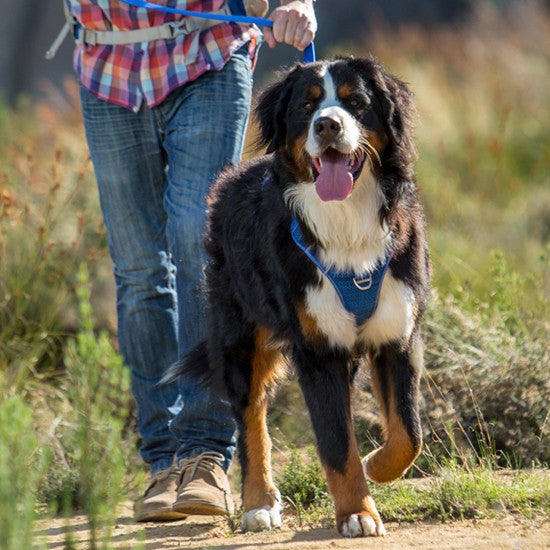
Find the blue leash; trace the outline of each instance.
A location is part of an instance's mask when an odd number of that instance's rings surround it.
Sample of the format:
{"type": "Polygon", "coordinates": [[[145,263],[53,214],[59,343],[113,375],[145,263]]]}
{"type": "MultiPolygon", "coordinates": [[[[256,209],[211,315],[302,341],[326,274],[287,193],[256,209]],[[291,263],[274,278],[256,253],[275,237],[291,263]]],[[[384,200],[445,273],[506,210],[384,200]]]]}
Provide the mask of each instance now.
{"type": "MultiPolygon", "coordinates": [[[[193,11],[167,7],[143,0],[120,0],[123,2],[138,8],[144,8],[157,11],[207,19],[249,24],[254,24],[261,26],[273,27],[273,21],[266,19],[257,17],[242,15],[228,15],[193,11]]],[[[312,42],[304,51],[304,63],[310,63],[316,61],[316,57],[314,43],[312,42]]]]}

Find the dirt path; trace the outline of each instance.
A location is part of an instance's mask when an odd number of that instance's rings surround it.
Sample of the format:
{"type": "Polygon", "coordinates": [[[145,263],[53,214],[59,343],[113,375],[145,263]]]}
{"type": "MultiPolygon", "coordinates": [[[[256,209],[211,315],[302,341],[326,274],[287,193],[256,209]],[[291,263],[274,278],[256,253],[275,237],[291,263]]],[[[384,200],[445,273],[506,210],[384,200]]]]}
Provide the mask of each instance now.
{"type": "MultiPolygon", "coordinates": [[[[411,548],[432,549],[519,549],[550,548],[550,522],[548,518],[529,520],[508,516],[495,520],[461,521],[449,523],[428,522],[408,523],[386,523],[388,534],[384,539],[344,539],[337,534],[335,528],[310,528],[306,526],[299,527],[288,521],[279,531],[257,534],[230,534],[226,520],[195,517],[178,522],[159,524],[137,524],[133,522],[131,504],[127,503],[122,510],[113,534],[112,545],[117,548],[145,548],[149,550],[176,548],[185,549],[229,549],[248,550],[259,548],[271,550],[279,549],[316,550],[345,548],[350,549],[362,548],[401,549],[411,548]]],[[[46,544],[48,548],[64,548],[66,519],[42,519],[37,522],[35,533],[36,540],[46,544]]],[[[89,548],[89,531],[83,516],[75,516],[69,520],[73,533],[76,548],[89,548]]]]}

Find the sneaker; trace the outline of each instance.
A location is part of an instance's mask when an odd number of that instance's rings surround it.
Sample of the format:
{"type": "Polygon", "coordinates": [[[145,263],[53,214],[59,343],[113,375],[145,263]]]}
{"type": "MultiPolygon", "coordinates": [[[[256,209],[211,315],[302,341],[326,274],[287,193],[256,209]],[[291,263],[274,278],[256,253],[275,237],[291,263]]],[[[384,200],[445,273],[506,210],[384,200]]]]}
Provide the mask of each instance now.
{"type": "Polygon", "coordinates": [[[172,521],[184,519],[188,515],[175,511],[172,507],[177,495],[177,490],[180,474],[179,470],[172,466],[171,468],[159,471],[152,478],[143,496],[134,504],[134,517],[137,522],[156,521],[172,521]]]}
{"type": "Polygon", "coordinates": [[[181,470],[180,477],[180,482],[177,492],[177,498],[172,508],[176,512],[191,515],[229,515],[233,513],[234,506],[228,479],[222,465],[225,458],[218,452],[206,452],[180,461],[179,465],[181,470]]]}

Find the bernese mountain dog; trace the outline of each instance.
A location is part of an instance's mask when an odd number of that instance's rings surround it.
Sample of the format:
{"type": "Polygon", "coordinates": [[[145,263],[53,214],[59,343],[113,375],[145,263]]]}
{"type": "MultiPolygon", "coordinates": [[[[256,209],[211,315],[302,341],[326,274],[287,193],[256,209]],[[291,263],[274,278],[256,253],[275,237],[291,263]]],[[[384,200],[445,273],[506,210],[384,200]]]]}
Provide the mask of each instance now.
{"type": "Polygon", "coordinates": [[[348,537],[385,535],[385,529],[367,486],[367,478],[376,482],[391,481],[403,475],[421,451],[421,431],[418,409],[419,381],[424,364],[419,324],[429,297],[430,270],[422,210],[412,167],[416,154],[412,136],[413,94],[403,82],[386,72],[375,60],[346,57],[297,66],[263,92],[255,110],[260,130],[260,147],[267,147],[266,155],[224,172],[212,188],[208,203],[208,228],[205,242],[209,258],[205,273],[209,328],[206,342],[169,372],[168,379],[208,367],[210,383],[220,382],[231,402],[239,432],[239,455],[242,467],[243,530],[256,531],[281,526],[281,499],[272,477],[269,438],[266,421],[269,394],[290,364],[294,368],[311,417],[319,454],[334,503],[338,531],[348,537]],[[362,364],[368,367],[383,422],[384,444],[361,460],[354,435],[351,405],[353,379],[362,364]]]}

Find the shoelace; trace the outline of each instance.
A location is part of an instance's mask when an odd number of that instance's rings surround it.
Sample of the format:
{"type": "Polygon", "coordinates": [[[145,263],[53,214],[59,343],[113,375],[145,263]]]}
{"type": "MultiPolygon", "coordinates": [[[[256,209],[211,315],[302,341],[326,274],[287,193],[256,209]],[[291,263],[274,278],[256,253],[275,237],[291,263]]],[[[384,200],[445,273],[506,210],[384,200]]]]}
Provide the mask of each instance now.
{"type": "Polygon", "coordinates": [[[148,486],[144,494],[147,495],[151,489],[160,482],[172,476],[178,476],[179,472],[173,467],[165,469],[158,472],[152,477],[148,486]]]}
{"type": "Polygon", "coordinates": [[[187,467],[192,465],[191,477],[189,481],[193,480],[197,471],[199,468],[206,471],[213,471],[214,467],[213,461],[214,462],[221,466],[225,460],[224,456],[220,453],[216,452],[205,452],[190,459],[186,459],[190,461],[182,468],[181,474],[183,477],[184,471],[187,471],[187,467]]]}

